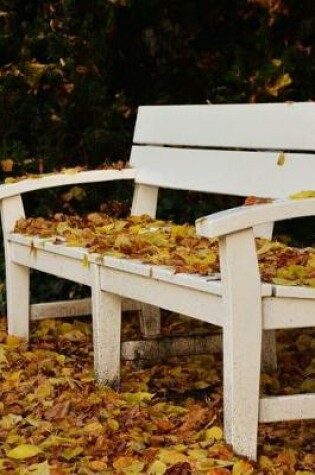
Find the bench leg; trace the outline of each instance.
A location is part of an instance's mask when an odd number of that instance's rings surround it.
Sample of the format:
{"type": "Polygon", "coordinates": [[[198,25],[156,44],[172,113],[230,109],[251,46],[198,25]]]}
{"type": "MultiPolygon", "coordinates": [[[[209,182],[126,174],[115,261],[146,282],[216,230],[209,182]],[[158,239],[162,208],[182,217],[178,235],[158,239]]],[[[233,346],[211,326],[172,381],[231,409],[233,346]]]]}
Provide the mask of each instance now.
{"type": "Polygon", "coordinates": [[[262,349],[262,370],[268,372],[273,372],[277,370],[277,361],[276,338],[276,330],[267,330],[263,332],[262,349]]]}
{"type": "Polygon", "coordinates": [[[30,272],[29,268],[14,263],[12,259],[12,246],[8,239],[9,234],[13,231],[16,221],[20,218],[25,216],[21,196],[18,195],[0,200],[0,208],[3,233],[3,239],[5,254],[6,284],[7,308],[8,332],[9,334],[24,338],[28,341],[29,337],[29,319],[30,307],[29,303],[30,281],[30,272]]]}
{"type": "Polygon", "coordinates": [[[9,261],[6,264],[6,284],[7,308],[8,334],[24,338],[28,341],[29,339],[29,324],[30,316],[29,318],[30,304],[30,271],[28,267],[22,266],[9,261]]]}
{"type": "Polygon", "coordinates": [[[96,265],[92,265],[93,278],[92,283],[92,311],[93,333],[94,361],[94,366],[96,378],[98,383],[108,385],[117,390],[119,386],[120,372],[120,354],[121,332],[121,297],[112,293],[101,291],[99,277],[99,267],[96,265]]]}
{"type": "Polygon", "coordinates": [[[257,440],[259,401],[259,391],[262,335],[262,317],[261,288],[254,240],[251,230],[246,230],[220,239],[220,254],[223,290],[223,299],[227,315],[227,319],[223,329],[224,399],[224,429],[226,441],[232,444],[236,453],[255,459],[257,454],[257,440]]]}
{"type": "Polygon", "coordinates": [[[141,333],[144,338],[154,338],[160,336],[161,332],[161,313],[160,308],[150,305],[145,304],[141,304],[141,310],[139,316],[140,325],[140,329],[141,333]]]}

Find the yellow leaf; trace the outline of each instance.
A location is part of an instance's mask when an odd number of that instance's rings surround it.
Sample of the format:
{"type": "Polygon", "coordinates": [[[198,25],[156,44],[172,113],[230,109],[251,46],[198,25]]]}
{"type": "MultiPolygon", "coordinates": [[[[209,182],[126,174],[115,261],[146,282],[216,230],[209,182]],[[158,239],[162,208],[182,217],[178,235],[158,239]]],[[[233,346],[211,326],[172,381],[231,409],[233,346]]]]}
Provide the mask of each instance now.
{"type": "Polygon", "coordinates": [[[271,60],[272,64],[276,67],[280,67],[282,64],[282,60],[280,59],[275,59],[277,58],[271,60]]]}
{"type": "Polygon", "coordinates": [[[94,460],[90,462],[89,461],[88,467],[94,471],[99,472],[103,471],[107,469],[107,464],[105,461],[99,460],[94,460]]]}
{"type": "Polygon", "coordinates": [[[40,385],[39,386],[36,391],[34,395],[35,398],[40,400],[44,400],[50,396],[51,394],[52,388],[49,382],[48,381],[40,385]]]}
{"type": "Polygon", "coordinates": [[[10,348],[15,348],[19,346],[23,340],[22,338],[12,335],[8,335],[6,338],[6,345],[10,348]]]}
{"type": "Polygon", "coordinates": [[[277,161],[277,165],[279,166],[283,166],[285,162],[286,158],[284,153],[282,151],[278,156],[277,161]]]}
{"type": "Polygon", "coordinates": [[[107,424],[113,431],[117,431],[119,428],[119,424],[117,420],[115,419],[110,418],[107,420],[107,424]]]}
{"type": "Polygon", "coordinates": [[[199,460],[199,461],[207,458],[208,454],[208,451],[205,449],[199,449],[195,448],[197,449],[192,449],[188,451],[189,458],[193,459],[194,460],[199,460]]]}
{"type": "Polygon", "coordinates": [[[41,443],[41,448],[44,450],[48,449],[62,445],[72,445],[76,442],[74,438],[64,437],[59,436],[52,434],[54,435],[51,435],[41,443]]]}
{"type": "Polygon", "coordinates": [[[89,434],[93,434],[100,435],[104,430],[104,429],[103,425],[99,422],[93,422],[91,423],[86,425],[83,429],[84,432],[89,434]]]}
{"type": "Polygon", "coordinates": [[[9,184],[16,183],[16,179],[13,177],[9,177],[5,178],[4,182],[5,184],[9,184]]]}
{"type": "Polygon", "coordinates": [[[288,73],[285,73],[277,79],[275,83],[271,86],[266,86],[266,91],[271,95],[275,97],[278,96],[280,90],[286,87],[292,83],[292,79],[288,73]]]}
{"type": "Polygon", "coordinates": [[[303,278],[303,283],[309,286],[310,287],[315,288],[315,278],[305,278],[304,280],[303,278]]]}
{"type": "Polygon", "coordinates": [[[82,263],[83,267],[89,267],[89,258],[87,254],[85,254],[82,260],[82,263]]]}
{"type": "Polygon", "coordinates": [[[76,457],[82,453],[84,449],[81,447],[76,447],[74,448],[68,448],[63,451],[62,456],[68,461],[76,457]]]}
{"type": "Polygon", "coordinates": [[[1,418],[0,423],[0,427],[6,430],[11,429],[23,419],[22,416],[10,413],[10,414],[5,415],[1,418]]]}
{"type": "Polygon", "coordinates": [[[265,456],[261,456],[259,459],[259,467],[263,469],[268,469],[273,467],[273,463],[271,459],[269,457],[265,456]]]}
{"type": "Polygon", "coordinates": [[[9,362],[8,361],[6,357],[6,352],[5,348],[1,347],[0,348],[0,364],[5,363],[9,362]]]}
{"type": "Polygon", "coordinates": [[[207,470],[206,475],[230,475],[231,473],[229,469],[228,468],[220,467],[212,467],[207,470]]]}
{"type": "Polygon", "coordinates": [[[47,461],[44,461],[46,462],[31,465],[28,467],[28,471],[27,474],[30,475],[50,475],[50,469],[49,465],[47,461]]]}
{"type": "Polygon", "coordinates": [[[234,464],[232,472],[232,475],[250,475],[254,473],[254,469],[252,465],[248,462],[243,460],[239,460],[234,464]]]}
{"type": "Polygon", "coordinates": [[[130,456],[120,456],[122,457],[118,457],[118,459],[114,461],[113,466],[116,469],[121,471],[125,474],[128,475],[132,475],[132,474],[136,475],[140,473],[144,467],[144,463],[130,456]]]}
{"type": "Polygon", "coordinates": [[[77,173],[81,171],[83,171],[82,167],[78,166],[79,167],[66,168],[62,169],[61,173],[68,175],[72,175],[77,173]]]}
{"type": "Polygon", "coordinates": [[[315,198],[315,190],[304,190],[306,191],[301,191],[296,193],[289,196],[290,199],[295,200],[311,198],[315,198]]]}
{"type": "Polygon", "coordinates": [[[221,440],[223,437],[223,432],[221,428],[217,426],[214,426],[209,429],[206,430],[205,434],[206,440],[210,440],[212,439],[217,440],[221,440]]]}
{"type": "Polygon", "coordinates": [[[178,463],[180,463],[189,462],[189,458],[186,455],[171,449],[162,449],[158,457],[160,461],[166,464],[170,464],[172,465],[178,463]]]}
{"type": "Polygon", "coordinates": [[[151,400],[153,398],[154,394],[149,393],[145,392],[138,392],[136,393],[125,393],[123,394],[123,398],[126,400],[127,404],[132,405],[136,405],[143,401],[147,400],[151,400]]]}
{"type": "Polygon", "coordinates": [[[271,279],[272,283],[273,283],[277,285],[294,286],[301,284],[299,280],[291,280],[283,278],[273,278],[271,279]]]}
{"type": "Polygon", "coordinates": [[[21,444],[8,452],[7,455],[10,458],[14,459],[21,460],[33,457],[41,453],[41,449],[37,446],[30,444],[21,444]]]}
{"type": "Polygon", "coordinates": [[[74,186],[67,192],[62,195],[62,200],[66,202],[70,202],[73,198],[74,199],[78,201],[82,201],[86,196],[86,192],[83,188],[78,186],[74,186]]]}
{"type": "Polygon", "coordinates": [[[148,475],[164,475],[167,469],[167,466],[162,462],[157,460],[151,464],[148,470],[148,475]]]}
{"type": "Polygon", "coordinates": [[[274,243],[266,240],[266,241],[261,243],[258,248],[257,253],[258,256],[266,253],[273,249],[274,245],[274,243]]]}
{"type": "Polygon", "coordinates": [[[308,378],[310,379],[305,379],[300,386],[300,389],[304,392],[314,393],[315,391],[315,379],[313,378],[308,378]]]}

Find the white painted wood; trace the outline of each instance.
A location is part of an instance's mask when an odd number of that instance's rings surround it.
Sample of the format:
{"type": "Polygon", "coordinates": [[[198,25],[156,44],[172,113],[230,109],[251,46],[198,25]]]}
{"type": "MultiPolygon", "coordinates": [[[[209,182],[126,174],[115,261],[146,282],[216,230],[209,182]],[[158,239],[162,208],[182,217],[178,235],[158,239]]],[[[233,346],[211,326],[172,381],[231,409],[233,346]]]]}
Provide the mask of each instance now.
{"type": "Polygon", "coordinates": [[[145,338],[156,338],[160,337],[161,333],[161,312],[159,307],[154,306],[150,305],[142,304],[141,307],[141,311],[139,315],[139,319],[141,335],[145,338]]]}
{"type": "Polygon", "coordinates": [[[271,422],[295,420],[310,419],[315,419],[315,394],[296,394],[298,395],[293,395],[261,398],[259,405],[259,422],[271,422]]]}
{"type": "Polygon", "coordinates": [[[127,180],[134,179],[135,171],[131,169],[124,169],[122,170],[96,170],[73,173],[63,173],[43,175],[42,177],[33,179],[28,179],[15,183],[0,185],[0,200],[5,198],[22,194],[28,192],[61,186],[93,183],[120,180],[127,180]]]}
{"type": "Polygon", "coordinates": [[[100,267],[95,264],[91,264],[91,269],[92,281],[91,283],[92,301],[93,337],[94,357],[94,366],[96,378],[99,383],[107,384],[116,389],[119,387],[120,361],[121,322],[121,297],[117,295],[100,290],[100,267]]]}
{"type": "MultiPolygon", "coordinates": [[[[90,298],[84,298],[82,299],[76,299],[64,301],[47,302],[34,304],[31,305],[31,320],[40,320],[48,318],[56,318],[75,317],[88,315],[92,315],[92,304],[90,298]]],[[[131,311],[137,311],[141,309],[141,304],[130,299],[124,299],[122,303],[122,312],[131,311]]]]}
{"type": "Polygon", "coordinates": [[[157,339],[137,340],[122,342],[121,347],[121,357],[122,359],[131,361],[138,360],[146,361],[151,360],[151,364],[154,363],[160,362],[172,356],[186,356],[199,354],[219,353],[222,349],[222,339],[220,334],[208,334],[192,335],[178,335],[166,337],[166,336],[157,339]]]}
{"type": "Polygon", "coordinates": [[[315,299],[315,288],[313,287],[291,286],[277,285],[273,285],[273,295],[277,297],[283,297],[299,299],[315,299]]]}
{"type": "Polygon", "coordinates": [[[6,279],[7,309],[8,334],[14,335],[25,338],[28,342],[29,336],[29,293],[30,277],[29,268],[21,265],[13,261],[13,251],[11,243],[8,240],[9,233],[13,230],[16,220],[25,216],[22,201],[20,196],[14,196],[0,201],[1,211],[1,216],[5,255],[6,279]]]}
{"type": "MultiPolygon", "coordinates": [[[[145,185],[137,184],[135,185],[131,214],[137,216],[146,214],[154,218],[156,215],[158,196],[158,189],[159,188],[145,185]]],[[[140,328],[143,338],[155,337],[159,337],[161,333],[161,316],[159,308],[146,305],[147,304],[142,304],[142,312],[139,314],[140,328]]]]}
{"type": "MultiPolygon", "coordinates": [[[[174,269],[165,266],[152,266],[152,277],[156,279],[164,281],[178,285],[187,287],[201,291],[210,293],[215,295],[222,296],[222,282],[220,278],[220,274],[210,274],[207,276],[202,276],[195,274],[176,273],[174,269]]],[[[261,283],[261,295],[265,297],[272,295],[272,285],[265,283],[261,283]]]]}
{"type": "Polygon", "coordinates": [[[277,351],[276,332],[273,330],[263,331],[262,346],[262,354],[261,367],[262,371],[270,373],[276,371],[278,366],[277,361],[277,351]]]}
{"type": "MultiPolygon", "coordinates": [[[[133,200],[132,205],[131,214],[135,216],[139,216],[145,214],[155,218],[156,214],[158,195],[158,187],[154,186],[144,185],[140,184],[136,184],[135,186],[133,200]]],[[[147,161],[149,161],[149,157],[147,154],[147,161]]]]}
{"type": "Polygon", "coordinates": [[[150,276],[152,267],[151,265],[145,264],[138,260],[128,259],[117,258],[105,255],[102,260],[104,264],[108,267],[124,271],[126,272],[138,274],[144,276],[150,276]]]}
{"type": "Polygon", "coordinates": [[[255,459],[257,452],[257,437],[260,367],[262,338],[262,320],[261,287],[254,237],[252,230],[246,230],[239,233],[224,237],[219,240],[221,269],[223,289],[223,297],[226,320],[223,331],[224,407],[224,430],[226,441],[232,444],[236,453],[255,459]]]}
{"type": "Polygon", "coordinates": [[[86,298],[84,299],[77,300],[72,300],[52,302],[39,303],[31,305],[31,320],[35,321],[50,318],[56,318],[73,317],[89,315],[92,313],[91,302],[91,298],[86,298]]]}
{"type": "MultiPolygon", "coordinates": [[[[275,372],[277,369],[277,350],[276,331],[272,330],[267,331],[263,332],[262,347],[262,356],[261,367],[262,371],[269,372],[275,372]]],[[[253,230],[255,237],[259,237],[267,239],[272,239],[274,223],[267,223],[265,224],[259,225],[253,228],[253,230]]]]}
{"type": "Polygon", "coordinates": [[[280,200],[272,203],[253,206],[244,206],[221,212],[200,218],[196,222],[196,228],[199,235],[210,237],[216,237],[229,234],[244,229],[256,226],[270,221],[274,222],[282,220],[311,216],[315,215],[315,198],[309,198],[298,200],[280,200]]]}
{"type": "Polygon", "coordinates": [[[278,165],[279,152],[210,150],[204,149],[175,148],[146,146],[133,146],[131,154],[131,165],[136,168],[136,183],[175,189],[179,189],[244,196],[256,196],[270,198],[285,198],[302,190],[310,190],[314,188],[315,165],[314,154],[287,153],[283,166],[278,165]]]}
{"type": "Polygon", "coordinates": [[[195,289],[201,291],[205,292],[209,292],[215,295],[222,296],[222,286],[220,278],[220,274],[211,274],[208,276],[202,276],[193,274],[177,273],[174,268],[166,266],[152,266],[152,277],[159,280],[183,286],[195,289]]]}
{"type": "Polygon", "coordinates": [[[284,298],[268,297],[263,299],[263,309],[264,317],[263,326],[265,330],[300,328],[314,327],[315,321],[315,313],[314,304],[315,300],[308,298],[304,299],[298,298],[284,298]]]}
{"type": "Polygon", "coordinates": [[[272,239],[274,226],[274,223],[270,222],[272,223],[267,223],[259,225],[254,227],[254,233],[255,237],[259,238],[272,239]]]}
{"type": "Polygon", "coordinates": [[[43,251],[50,252],[54,254],[65,256],[72,258],[72,259],[85,260],[87,259],[87,262],[94,262],[98,255],[89,253],[85,248],[75,247],[69,246],[65,243],[56,244],[50,239],[43,239],[35,237],[25,235],[21,235],[17,233],[10,233],[7,240],[13,244],[19,244],[24,247],[28,248],[29,252],[37,256],[38,252],[36,251],[43,251]]]}
{"type": "Polygon", "coordinates": [[[224,311],[221,297],[208,293],[199,291],[186,287],[174,285],[151,278],[129,273],[115,269],[101,266],[101,288],[106,291],[124,296],[141,302],[160,307],[216,325],[223,326],[225,321],[224,316],[224,311]]]}
{"type": "MultiPolygon", "coordinates": [[[[12,263],[41,271],[58,277],[63,278],[85,285],[90,286],[90,268],[83,263],[83,257],[81,259],[69,257],[68,255],[62,255],[58,247],[58,253],[53,253],[44,249],[39,249],[33,250],[26,246],[15,243],[11,243],[12,253],[12,263]]],[[[22,291],[21,287],[19,290],[19,296],[22,291]]],[[[83,251],[82,256],[84,256],[83,251]]]]}
{"type": "Polygon", "coordinates": [[[146,144],[221,147],[234,147],[259,149],[314,150],[315,124],[315,104],[311,102],[303,103],[252,104],[189,105],[179,106],[144,106],[139,108],[134,137],[134,142],[146,144]]]}

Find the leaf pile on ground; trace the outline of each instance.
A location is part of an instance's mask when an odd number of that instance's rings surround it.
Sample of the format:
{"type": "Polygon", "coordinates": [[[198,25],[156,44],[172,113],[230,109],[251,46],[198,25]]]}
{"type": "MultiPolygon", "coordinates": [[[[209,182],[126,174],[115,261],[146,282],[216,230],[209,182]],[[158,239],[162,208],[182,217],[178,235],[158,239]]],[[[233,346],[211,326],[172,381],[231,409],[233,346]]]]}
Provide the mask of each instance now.
{"type": "MultiPolygon", "coordinates": [[[[259,458],[257,463],[236,456],[223,439],[222,426],[222,371],[220,358],[209,355],[176,359],[145,369],[138,369],[130,362],[122,363],[122,379],[120,392],[96,385],[93,373],[92,330],[90,322],[86,319],[70,321],[46,320],[32,324],[31,341],[29,349],[23,341],[6,334],[4,317],[0,322],[0,473],[8,475],[91,475],[95,474],[120,475],[309,475],[315,474],[315,429],[313,421],[259,425],[259,458]]],[[[277,373],[262,376],[262,390],[269,394],[314,391],[314,360],[311,355],[315,342],[315,333],[291,331],[278,334],[280,353],[279,369],[277,373]]],[[[133,331],[138,331],[136,315],[124,315],[123,332],[125,338],[133,331]]],[[[174,322],[174,315],[169,315],[164,322],[166,326],[174,322]]],[[[177,325],[185,331],[186,319],[179,319],[177,325]]]]}
{"type": "MultiPolygon", "coordinates": [[[[41,217],[20,219],[16,224],[15,232],[51,239],[53,242],[70,246],[78,246],[86,248],[90,252],[122,258],[137,259],[145,263],[173,266],[177,272],[194,273],[205,275],[219,272],[218,242],[214,239],[209,239],[196,235],[194,226],[187,224],[179,225],[169,221],[157,220],[145,215],[141,216],[134,216],[124,219],[117,219],[102,213],[91,213],[83,217],[66,215],[59,213],[48,220],[41,217]]],[[[256,239],[257,251],[262,281],[285,285],[302,285],[315,287],[315,249],[310,247],[302,249],[288,246],[280,242],[263,239],[256,239]]]]}

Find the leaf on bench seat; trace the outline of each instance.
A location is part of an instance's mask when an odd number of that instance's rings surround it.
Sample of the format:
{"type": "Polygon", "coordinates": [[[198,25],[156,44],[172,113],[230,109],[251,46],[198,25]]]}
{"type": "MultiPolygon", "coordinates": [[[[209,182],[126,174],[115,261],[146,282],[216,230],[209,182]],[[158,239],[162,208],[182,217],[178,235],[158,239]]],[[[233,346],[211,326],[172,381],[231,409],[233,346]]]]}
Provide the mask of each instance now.
{"type": "MultiPolygon", "coordinates": [[[[109,256],[136,260],[146,264],[170,266],[178,273],[188,273],[206,276],[218,275],[220,270],[218,243],[216,239],[210,239],[196,235],[195,227],[188,224],[181,225],[168,221],[157,220],[145,215],[141,216],[133,216],[123,219],[116,219],[102,213],[91,213],[85,217],[73,216],[68,216],[58,213],[52,219],[35,218],[21,219],[16,223],[15,232],[39,237],[55,236],[54,243],[72,247],[83,247],[90,253],[95,253],[101,256],[109,256]]],[[[302,249],[290,247],[283,243],[264,239],[256,239],[257,256],[262,280],[280,285],[304,285],[315,288],[315,251],[312,247],[302,249]]],[[[87,266],[89,261],[87,254],[82,261],[83,266],[87,266]]]]}

